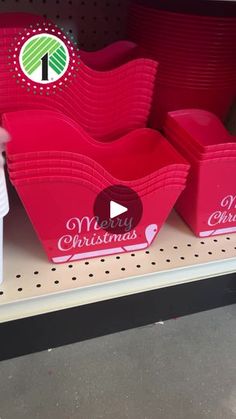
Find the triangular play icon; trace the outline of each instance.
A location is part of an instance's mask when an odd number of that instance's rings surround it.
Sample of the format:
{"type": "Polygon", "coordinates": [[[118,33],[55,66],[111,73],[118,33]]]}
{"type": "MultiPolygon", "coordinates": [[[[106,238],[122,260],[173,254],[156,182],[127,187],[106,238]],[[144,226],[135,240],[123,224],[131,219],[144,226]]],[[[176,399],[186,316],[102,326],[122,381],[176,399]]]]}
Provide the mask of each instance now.
{"type": "Polygon", "coordinates": [[[128,208],[125,207],[121,205],[114,201],[110,201],[110,218],[112,219],[128,211],[128,208]]]}

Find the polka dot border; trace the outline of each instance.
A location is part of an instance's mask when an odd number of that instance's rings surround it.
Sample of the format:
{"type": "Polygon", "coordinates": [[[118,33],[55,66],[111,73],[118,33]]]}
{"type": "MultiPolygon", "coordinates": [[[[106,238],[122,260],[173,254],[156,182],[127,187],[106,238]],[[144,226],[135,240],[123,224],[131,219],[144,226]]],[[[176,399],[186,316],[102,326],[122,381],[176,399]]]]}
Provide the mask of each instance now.
{"type": "Polygon", "coordinates": [[[46,92],[47,97],[50,93],[55,94],[59,90],[60,92],[64,90],[72,80],[76,77],[79,70],[80,60],[80,54],[78,45],[75,41],[74,37],[69,34],[69,32],[65,33],[63,28],[61,28],[56,25],[49,22],[44,22],[42,23],[38,23],[34,26],[32,25],[28,28],[26,28],[16,36],[14,38],[15,43],[11,43],[11,48],[8,50],[9,54],[8,58],[13,60],[8,63],[11,68],[12,76],[18,85],[20,84],[22,88],[26,88],[28,93],[39,94],[41,95],[46,92]],[[19,57],[21,49],[25,42],[33,36],[44,33],[51,34],[57,37],[64,42],[68,50],[70,56],[70,60],[68,68],[65,74],[56,82],[50,84],[44,85],[32,81],[24,74],[20,66],[19,57]]]}

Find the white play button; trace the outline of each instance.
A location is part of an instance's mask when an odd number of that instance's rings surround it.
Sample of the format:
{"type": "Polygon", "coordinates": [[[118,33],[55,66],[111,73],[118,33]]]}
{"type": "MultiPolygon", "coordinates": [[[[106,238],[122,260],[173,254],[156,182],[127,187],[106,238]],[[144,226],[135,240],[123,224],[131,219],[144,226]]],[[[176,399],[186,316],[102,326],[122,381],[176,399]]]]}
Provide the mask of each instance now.
{"type": "Polygon", "coordinates": [[[123,214],[128,211],[128,208],[121,205],[114,201],[110,201],[110,218],[112,219],[122,214],[123,214]]]}
{"type": "Polygon", "coordinates": [[[133,190],[123,185],[113,185],[101,191],[95,199],[93,211],[99,227],[103,230],[113,234],[122,235],[134,229],[142,219],[143,209],[143,204],[137,193],[133,190]]]}

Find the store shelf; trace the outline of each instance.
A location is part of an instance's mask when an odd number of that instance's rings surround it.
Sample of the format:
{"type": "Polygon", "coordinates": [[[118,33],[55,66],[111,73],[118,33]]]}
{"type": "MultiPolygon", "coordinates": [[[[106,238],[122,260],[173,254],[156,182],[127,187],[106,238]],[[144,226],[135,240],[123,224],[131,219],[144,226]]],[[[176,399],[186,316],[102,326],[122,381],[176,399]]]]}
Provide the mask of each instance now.
{"type": "Polygon", "coordinates": [[[4,282],[0,287],[0,322],[4,322],[42,314],[134,294],[205,279],[235,272],[236,268],[236,235],[212,237],[204,240],[196,238],[175,212],[172,213],[153,246],[147,251],[83,261],[69,265],[54,265],[48,262],[29,221],[21,206],[17,205],[6,219],[5,228],[5,242],[4,257],[5,263],[4,282]]]}
{"type": "MultiPolygon", "coordinates": [[[[155,242],[148,251],[83,261],[69,265],[52,265],[47,259],[28,219],[21,205],[12,205],[16,200],[15,194],[11,204],[11,212],[5,221],[4,282],[0,287],[0,360],[79,341],[135,327],[139,327],[159,321],[229,304],[236,303],[236,235],[214,237],[206,239],[197,239],[174,211],[155,242]]],[[[62,2],[35,0],[31,2],[27,0],[4,0],[1,5],[1,12],[24,11],[43,14],[55,22],[77,40],[81,49],[96,50],[114,41],[125,37],[126,29],[127,0],[121,0],[115,4],[106,0],[95,1],[91,0],[62,2]]],[[[233,109],[229,124],[230,129],[235,132],[236,108],[233,109]]]]}

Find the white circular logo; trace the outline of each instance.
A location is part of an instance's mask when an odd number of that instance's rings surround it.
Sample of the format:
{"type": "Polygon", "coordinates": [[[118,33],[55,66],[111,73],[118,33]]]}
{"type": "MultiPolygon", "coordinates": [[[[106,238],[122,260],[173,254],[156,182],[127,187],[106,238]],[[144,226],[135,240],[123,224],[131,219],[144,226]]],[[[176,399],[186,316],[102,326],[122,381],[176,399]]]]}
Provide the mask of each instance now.
{"type": "Polygon", "coordinates": [[[66,45],[61,39],[54,35],[46,33],[40,33],[42,34],[35,35],[28,39],[21,48],[19,59],[21,68],[23,72],[28,78],[34,82],[42,84],[47,84],[56,82],[64,75],[68,68],[70,60],[70,56],[66,45]]]}

